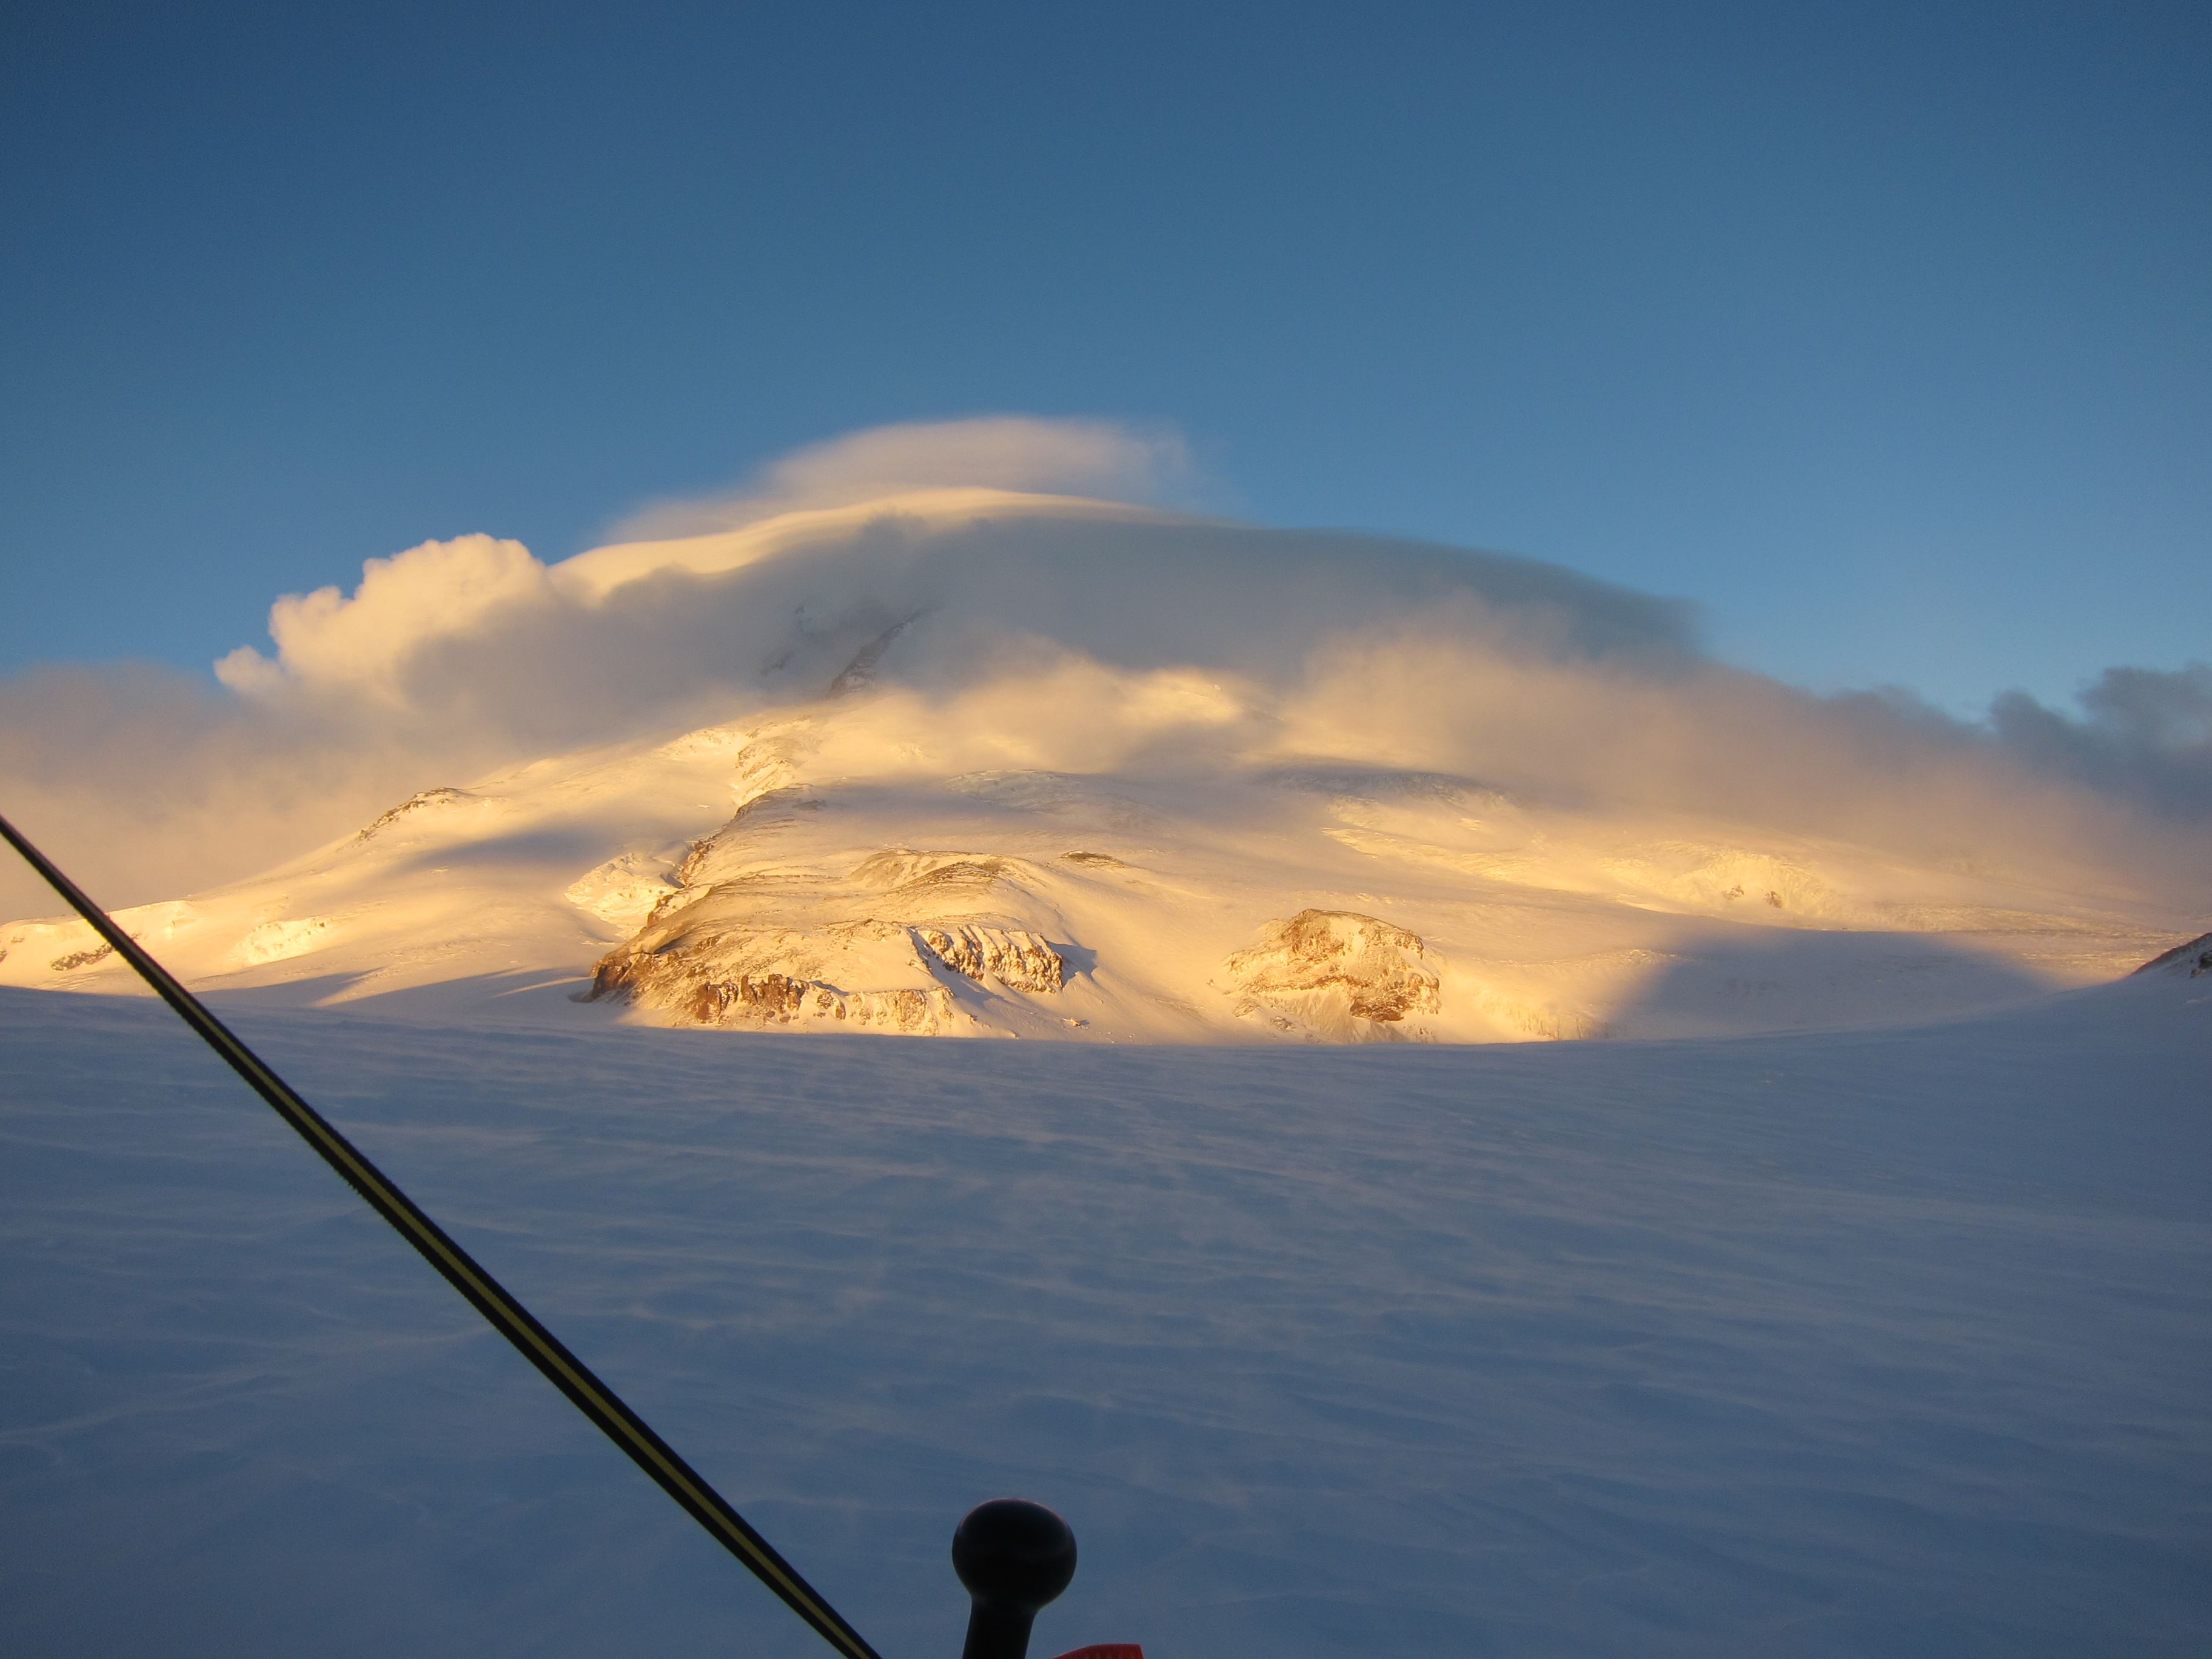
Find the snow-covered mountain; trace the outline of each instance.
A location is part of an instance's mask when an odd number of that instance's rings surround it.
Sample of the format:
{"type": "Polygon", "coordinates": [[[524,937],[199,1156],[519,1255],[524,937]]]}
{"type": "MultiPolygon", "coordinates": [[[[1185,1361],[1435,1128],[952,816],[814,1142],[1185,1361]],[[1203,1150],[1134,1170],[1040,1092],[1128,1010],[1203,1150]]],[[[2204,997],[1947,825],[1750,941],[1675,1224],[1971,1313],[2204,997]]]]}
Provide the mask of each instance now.
{"type": "MultiPolygon", "coordinates": [[[[323,845],[263,873],[118,913],[276,1066],[692,1459],[885,1654],[951,1653],[966,1613],[944,1545],[969,1504],[1016,1492],[1060,1508],[1082,1538],[1083,1575],[1039,1621],[1037,1651],[1128,1638],[1156,1653],[1826,1656],[2203,1653],[2211,1224],[2202,1080],[2212,1013],[2204,832],[2067,786],[1900,698],[1818,699],[1701,656],[1674,606],[1525,562],[1350,536],[1287,534],[1036,495],[939,490],[540,563],[519,545],[466,538],[372,562],[361,586],[280,602],[273,654],[228,659],[228,724],[194,754],[235,769],[186,801],[138,747],[82,761],[144,801],[102,822],[12,782],[0,804],[67,867],[136,837],[180,843],[140,869],[211,867],[193,830],[288,787],[331,793],[320,816],[270,800],[242,845],[323,845]],[[854,1032],[1055,1037],[1063,1044],[877,1042],[854,1032]]],[[[112,995],[140,989],[80,922],[0,924],[1,1351],[0,1629],[40,1654],[486,1656],[820,1648],[424,1269],[164,1008],[112,995]]]]}
{"type": "MultiPolygon", "coordinates": [[[[2202,926],[2202,914],[2096,861],[2078,802],[2011,801],[1990,761],[1699,659],[1672,606],[1524,561],[1407,544],[1251,530],[1098,503],[963,489],[796,514],[702,538],[603,549],[547,569],[511,543],[441,543],[379,565],[351,600],[331,592],[278,608],[276,661],[244,652],[224,666],[245,695],[451,693],[468,664],[616,697],[591,642],[652,636],[720,663],[712,683],[641,689],[639,716],[662,726],[471,780],[439,778],[348,836],[256,878],[121,913],[130,929],[196,987],[283,1000],[555,1019],[1115,1041],[1489,1041],[1746,1032],[1953,1013],[2118,976],[2202,926]]],[[[0,927],[0,983],[128,993],[129,974],[74,920],[0,927]]]]}

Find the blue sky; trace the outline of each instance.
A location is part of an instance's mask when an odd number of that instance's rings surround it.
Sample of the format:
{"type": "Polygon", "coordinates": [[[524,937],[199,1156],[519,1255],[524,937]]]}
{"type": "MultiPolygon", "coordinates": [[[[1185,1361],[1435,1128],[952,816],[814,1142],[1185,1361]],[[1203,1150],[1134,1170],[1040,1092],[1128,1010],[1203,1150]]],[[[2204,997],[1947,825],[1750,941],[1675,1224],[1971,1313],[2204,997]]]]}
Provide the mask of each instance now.
{"type": "Polygon", "coordinates": [[[469,531],[520,538],[549,560],[584,549],[642,501],[714,490],[791,448],[872,424],[1011,411],[1174,426],[1192,442],[1213,506],[1266,524],[1358,526],[1523,553],[1700,604],[1721,654],[1818,689],[1902,683],[1961,713],[2015,685],[2057,701],[2111,663],[2172,668],[2212,653],[2212,16],[2187,5],[962,5],[103,6],[22,5],[3,75],[6,574],[0,666],[140,655],[194,668],[258,637],[275,594],[356,580],[362,558],[469,531]]]}

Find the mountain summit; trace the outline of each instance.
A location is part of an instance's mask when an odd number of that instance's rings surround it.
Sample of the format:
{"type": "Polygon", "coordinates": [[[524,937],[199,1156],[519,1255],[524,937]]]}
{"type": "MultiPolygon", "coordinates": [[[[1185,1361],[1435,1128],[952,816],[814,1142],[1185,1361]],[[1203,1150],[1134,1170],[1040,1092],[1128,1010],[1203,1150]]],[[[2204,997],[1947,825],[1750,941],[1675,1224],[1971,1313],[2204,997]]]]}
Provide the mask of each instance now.
{"type": "MultiPolygon", "coordinates": [[[[274,621],[279,654],[227,659],[223,676],[245,698],[350,697],[407,710],[597,740],[465,783],[439,777],[347,836],[253,879],[122,913],[125,926],[199,988],[327,1004],[728,1027],[1118,1041],[1492,1041],[1752,1031],[1925,1017],[2118,976],[2191,930],[2184,906],[2136,889],[2100,809],[1878,700],[1820,700],[1702,657],[1682,608],[1526,560],[1333,532],[1277,532],[1106,503],[988,490],[930,490],[540,564],[515,544],[465,538],[375,562],[358,592],[285,601],[274,621]]],[[[122,992],[128,975],[73,921],[0,927],[0,983],[122,992]]]]}

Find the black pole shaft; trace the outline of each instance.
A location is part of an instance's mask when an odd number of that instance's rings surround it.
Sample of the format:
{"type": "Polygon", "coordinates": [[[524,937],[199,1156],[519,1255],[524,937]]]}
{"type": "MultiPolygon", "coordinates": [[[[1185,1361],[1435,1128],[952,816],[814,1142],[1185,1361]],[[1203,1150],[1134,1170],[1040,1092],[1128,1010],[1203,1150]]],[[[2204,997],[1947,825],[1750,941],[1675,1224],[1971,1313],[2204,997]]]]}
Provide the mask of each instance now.
{"type": "Polygon", "coordinates": [[[4,838],[208,1044],[530,1363],[683,1508],[807,1624],[848,1659],[879,1659],[873,1650],[720,1495],[503,1287],[3,817],[0,838],[4,838]]]}
{"type": "Polygon", "coordinates": [[[990,1607],[979,1603],[973,1605],[961,1659],[1024,1659],[1036,1610],[990,1607]]]}

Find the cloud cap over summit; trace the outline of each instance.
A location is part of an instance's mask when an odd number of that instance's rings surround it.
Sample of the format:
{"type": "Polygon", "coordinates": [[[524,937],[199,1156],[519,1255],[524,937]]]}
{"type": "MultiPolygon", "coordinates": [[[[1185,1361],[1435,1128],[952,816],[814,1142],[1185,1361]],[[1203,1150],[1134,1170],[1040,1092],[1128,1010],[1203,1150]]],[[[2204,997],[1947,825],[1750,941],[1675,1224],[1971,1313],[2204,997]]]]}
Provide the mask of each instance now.
{"type": "Polygon", "coordinates": [[[884,700],[881,738],[1069,771],[1334,755],[1447,772],[1600,809],[1610,801],[1702,812],[1962,860],[2051,866],[2053,880],[2203,884],[2204,829],[2188,814],[2205,762],[2191,680],[2123,679],[2089,724],[2011,704],[1995,731],[1952,721],[1899,694],[1820,698],[1702,655],[1688,607],[1531,560],[1345,531],[1279,530],[1194,516],[1158,505],[1050,493],[1057,483],[1144,492],[1181,462],[1179,448],[1103,425],[1006,419],[862,433],[770,467],[752,492],[697,509],[725,526],[598,549],[549,567],[518,543],[481,534],[432,542],[367,563],[359,586],[280,599],[270,617],[274,655],[243,647],[217,667],[227,691],[212,695],[148,673],[46,672],[8,686],[1,765],[13,811],[126,901],[229,878],[346,830],[412,791],[578,748],[864,692],[884,700]],[[837,495],[881,483],[896,493],[839,502],[837,495]]]}

